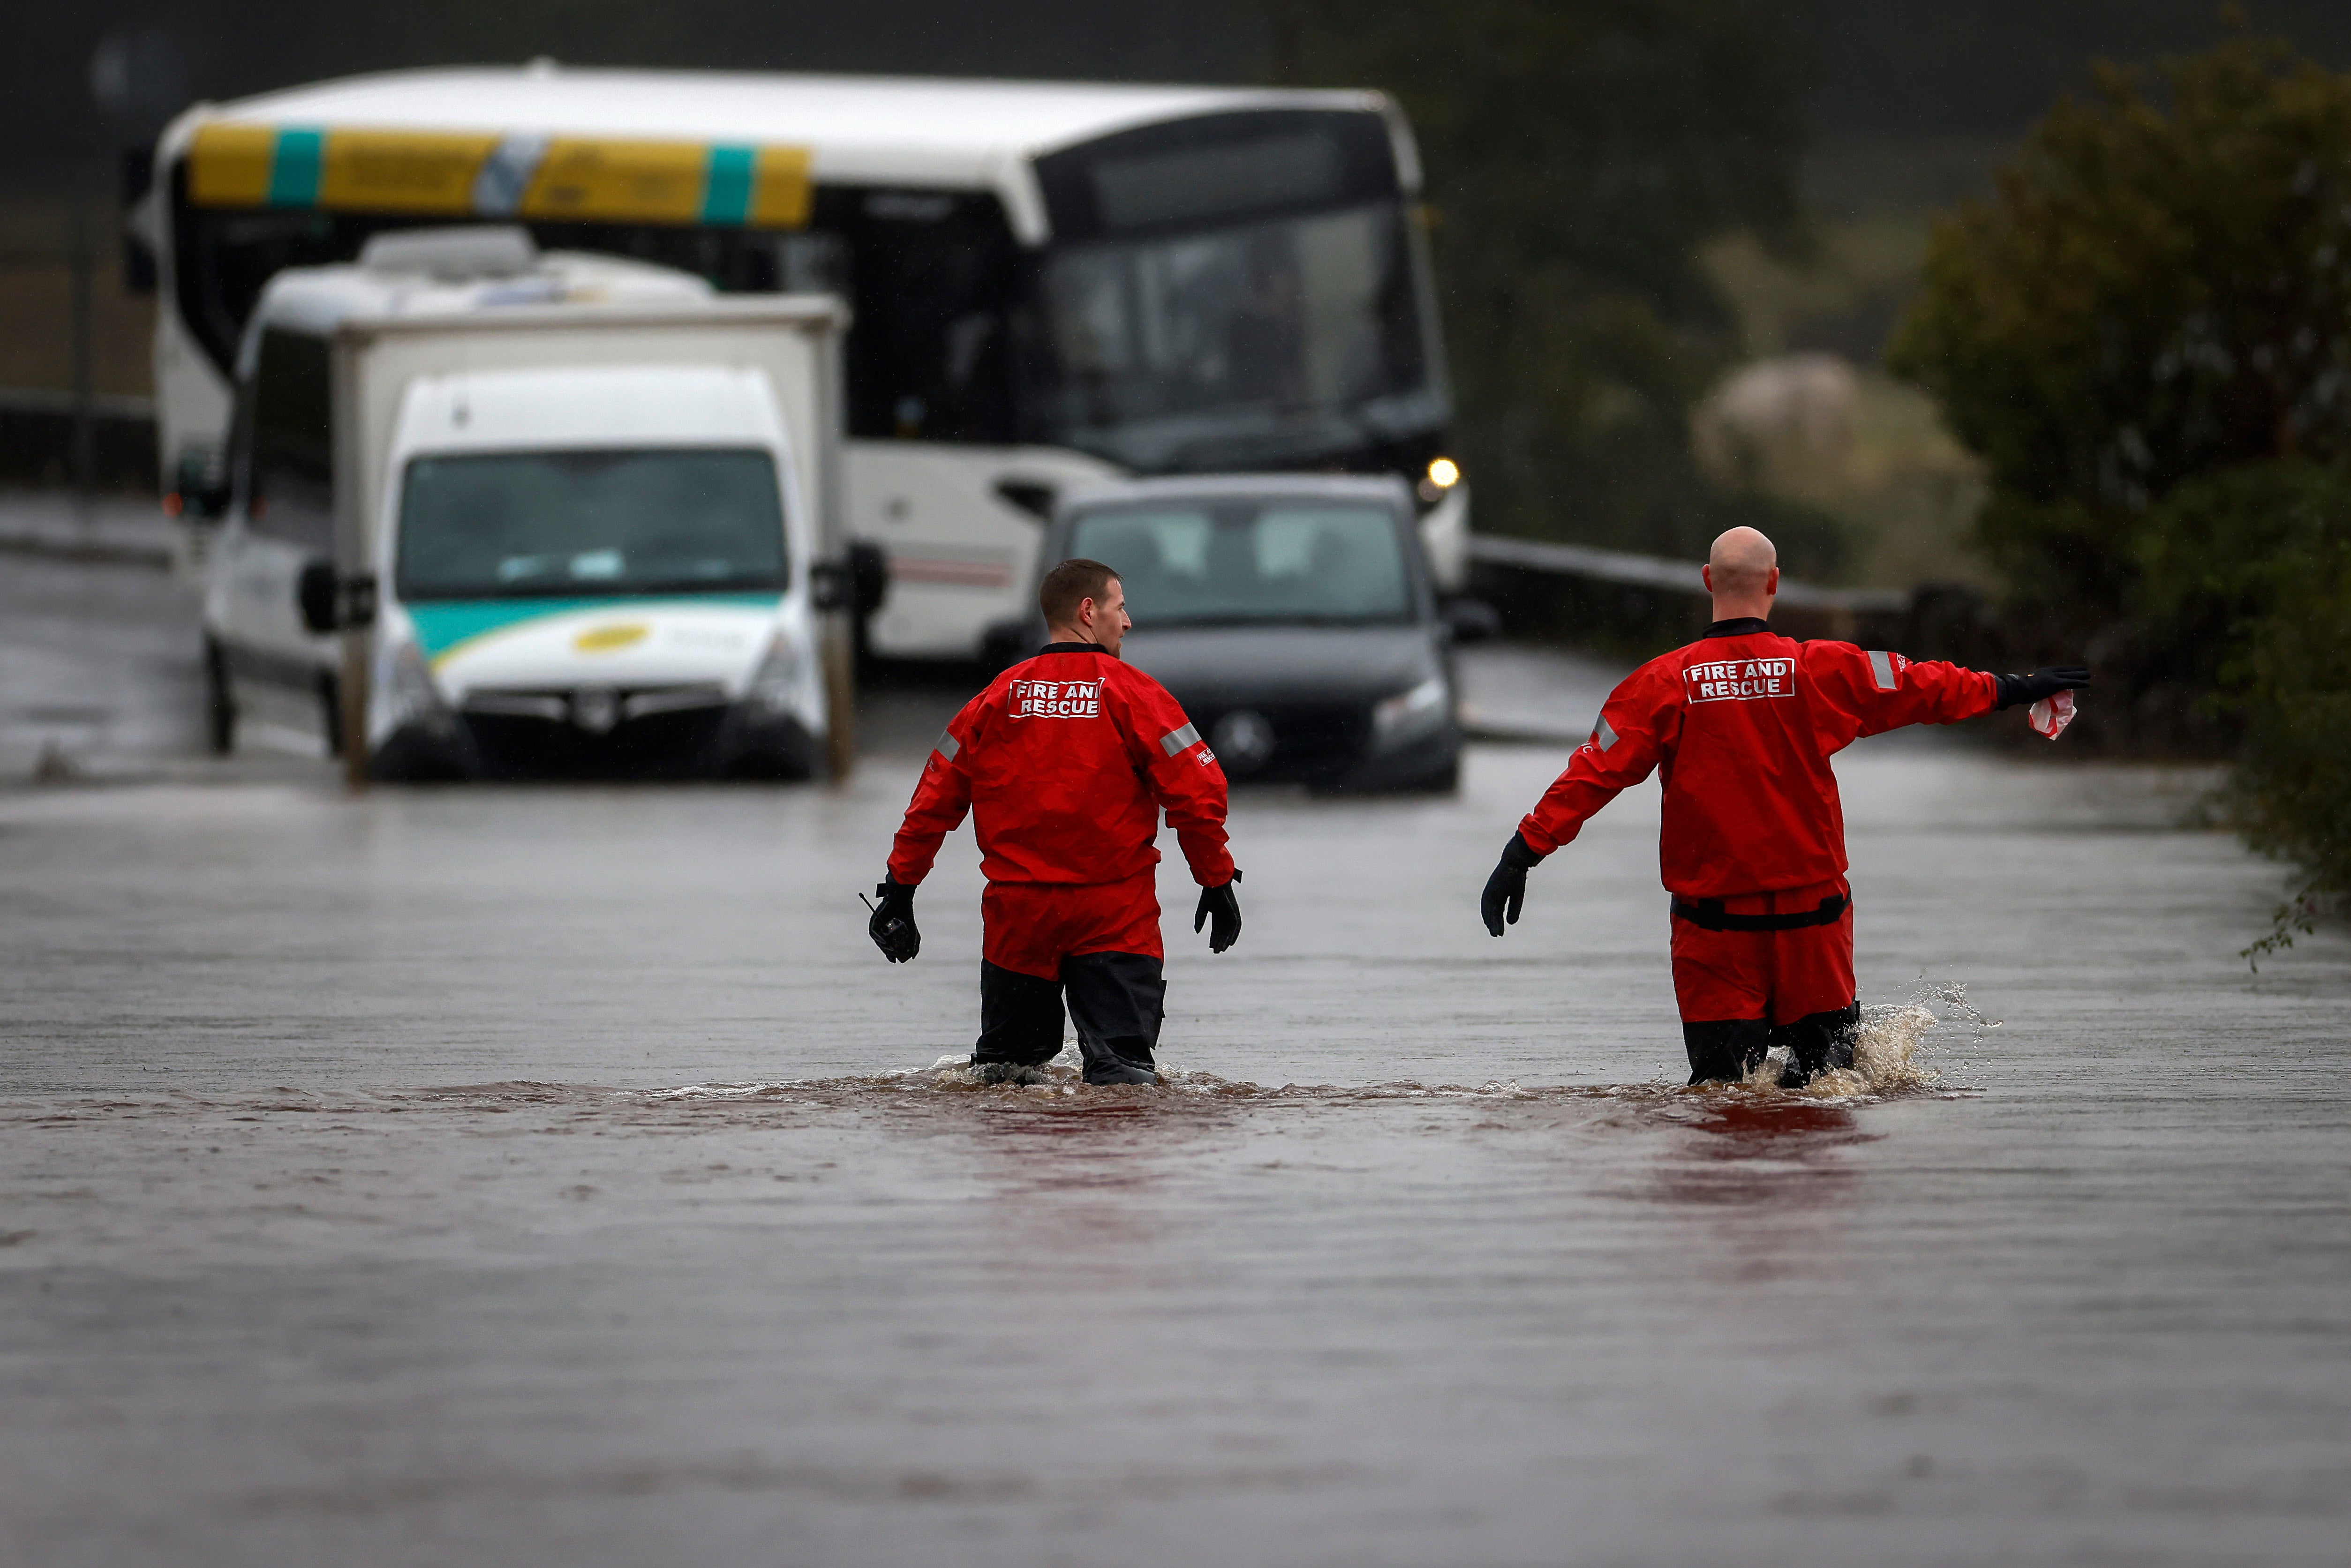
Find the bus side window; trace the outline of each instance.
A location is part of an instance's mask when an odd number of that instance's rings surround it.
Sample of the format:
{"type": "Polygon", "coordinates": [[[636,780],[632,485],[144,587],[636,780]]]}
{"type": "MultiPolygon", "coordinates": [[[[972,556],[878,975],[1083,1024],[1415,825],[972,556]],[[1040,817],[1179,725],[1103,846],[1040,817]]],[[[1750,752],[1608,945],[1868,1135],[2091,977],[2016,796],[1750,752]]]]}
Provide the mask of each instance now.
{"type": "Polygon", "coordinates": [[[331,431],[328,345],[324,338],[269,327],[263,333],[251,396],[248,526],[254,535],[299,546],[319,556],[331,556],[333,546],[331,431]]]}
{"type": "Polygon", "coordinates": [[[817,221],[837,226],[849,242],[849,284],[856,321],[848,338],[845,371],[848,433],[852,437],[1007,445],[1017,438],[1010,382],[1012,323],[1020,274],[1020,253],[996,198],[982,193],[844,190],[819,195],[817,221]]]}

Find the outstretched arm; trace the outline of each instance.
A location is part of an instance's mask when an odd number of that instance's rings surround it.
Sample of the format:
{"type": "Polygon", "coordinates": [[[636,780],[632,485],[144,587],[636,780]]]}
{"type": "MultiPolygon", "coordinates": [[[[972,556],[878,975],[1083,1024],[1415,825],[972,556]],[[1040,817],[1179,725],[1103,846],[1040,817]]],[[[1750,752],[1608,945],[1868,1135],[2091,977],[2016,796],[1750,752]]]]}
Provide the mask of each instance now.
{"type": "Polygon", "coordinates": [[[1802,659],[1817,690],[1847,716],[1852,733],[1835,743],[1917,723],[1947,724],[1991,711],[1997,700],[1997,680],[1992,675],[1941,661],[1910,659],[1896,651],[1862,649],[1850,644],[1817,641],[1803,645],[1802,659]]]}

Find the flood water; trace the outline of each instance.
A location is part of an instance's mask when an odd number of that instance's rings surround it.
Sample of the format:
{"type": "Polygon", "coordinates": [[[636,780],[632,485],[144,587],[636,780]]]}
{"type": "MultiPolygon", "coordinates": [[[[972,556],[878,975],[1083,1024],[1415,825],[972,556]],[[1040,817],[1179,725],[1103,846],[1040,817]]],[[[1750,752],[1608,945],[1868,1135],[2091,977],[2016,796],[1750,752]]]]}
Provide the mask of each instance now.
{"type": "Polygon", "coordinates": [[[1475,895],[1501,842],[1566,753],[1478,747],[1458,800],[1352,802],[1244,794],[1234,815],[1248,926],[1232,953],[1209,956],[1171,869],[1165,1089],[975,1088],[935,1062],[966,1051],[976,1023],[978,880],[967,832],[919,897],[923,957],[893,969],[866,942],[862,907],[918,761],[881,725],[878,756],[846,790],[450,789],[341,797],[318,768],[0,794],[0,1564],[1612,1564],[2341,1563],[2351,1532],[2351,1127],[2344,1085],[2351,946],[2329,935],[2251,973],[2235,950],[2265,927],[2280,874],[2188,817],[2201,774],[2035,765],[1915,739],[1864,742],[1844,758],[1864,998],[1876,1010],[1875,1078],[1835,1094],[1680,1090],[1651,788],[1627,794],[1534,875],[1525,920],[1498,942],[1476,924],[1475,895]]]}

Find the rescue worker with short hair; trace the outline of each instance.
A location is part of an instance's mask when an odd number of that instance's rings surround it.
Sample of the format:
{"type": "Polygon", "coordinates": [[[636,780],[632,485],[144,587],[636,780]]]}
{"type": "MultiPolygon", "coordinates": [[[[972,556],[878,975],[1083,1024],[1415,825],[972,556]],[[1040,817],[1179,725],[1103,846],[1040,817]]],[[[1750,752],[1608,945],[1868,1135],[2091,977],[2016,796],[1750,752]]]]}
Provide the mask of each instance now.
{"type": "Polygon", "coordinates": [[[1495,938],[1520,917],[1528,870],[1576,836],[1583,822],[1625,788],[1658,771],[1664,788],[1660,858],[1670,903],[1672,971],[1693,1084],[1744,1079],[1776,1044],[1789,1052],[1780,1085],[1797,1088],[1825,1068],[1850,1068],[1860,1014],[1854,971],[1853,918],[1841,805],[1829,758],[1857,738],[1918,722],[1949,723],[2087,686],[2086,669],[2046,667],[2028,676],[1997,675],[1827,640],[1802,642],[1771,632],[1767,618],[1780,582],[1774,546],[1760,531],[1740,526],[1717,538],[1703,574],[1715,618],[1699,641],[1647,662],[1608,697],[1593,733],[1508,843],[1481,898],[1481,919],[1495,938]]]}
{"type": "Polygon", "coordinates": [[[892,963],[908,961],[920,950],[912,902],[946,836],[971,813],[986,873],[980,1031],[971,1060],[983,1082],[1036,1083],[1062,1044],[1064,997],[1080,1042],[1086,1084],[1154,1084],[1165,990],[1154,842],[1162,809],[1201,889],[1194,930],[1212,921],[1211,950],[1231,948],[1241,928],[1236,870],[1226,842],[1227,782],[1215,757],[1168,691],[1119,657],[1130,623],[1117,572],[1097,561],[1071,558],[1047,574],[1039,594],[1050,640],[1036,656],[1006,670],[956,716],[929,755],[890,857],[869,932],[892,963]]]}

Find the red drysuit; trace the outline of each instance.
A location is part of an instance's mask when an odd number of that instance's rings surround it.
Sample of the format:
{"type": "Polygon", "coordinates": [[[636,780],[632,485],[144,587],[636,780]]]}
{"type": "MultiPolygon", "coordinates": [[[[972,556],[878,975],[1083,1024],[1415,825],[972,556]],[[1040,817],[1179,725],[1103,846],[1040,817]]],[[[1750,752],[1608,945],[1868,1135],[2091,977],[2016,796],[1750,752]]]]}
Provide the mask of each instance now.
{"type": "Polygon", "coordinates": [[[1172,696],[1149,676],[1107,653],[1060,645],[1001,674],[952,721],[928,759],[887,863],[891,880],[913,887],[928,874],[944,836],[971,813],[989,888],[983,908],[987,962],[1041,978],[1055,978],[1063,957],[1106,950],[1163,956],[1153,870],[1161,857],[1154,843],[1162,808],[1200,886],[1221,886],[1235,875],[1226,836],[1227,784],[1219,765],[1172,696]]]}
{"type": "Polygon", "coordinates": [[[1949,723],[1991,711],[1998,687],[1993,675],[1832,641],[1798,642],[1748,620],[1722,622],[1700,641],[1644,664],[1609,696],[1591,737],[1520,825],[1520,835],[1538,856],[1573,840],[1584,821],[1626,787],[1658,771],[1664,790],[1660,853],[1663,883],[1674,897],[1676,984],[1684,1021],[1768,1018],[1774,1025],[1850,1004],[1854,998],[1843,814],[1830,757],[1857,738],[1918,722],[1949,723]],[[1792,927],[1767,924],[1811,914],[1821,923],[1792,927]]]}

